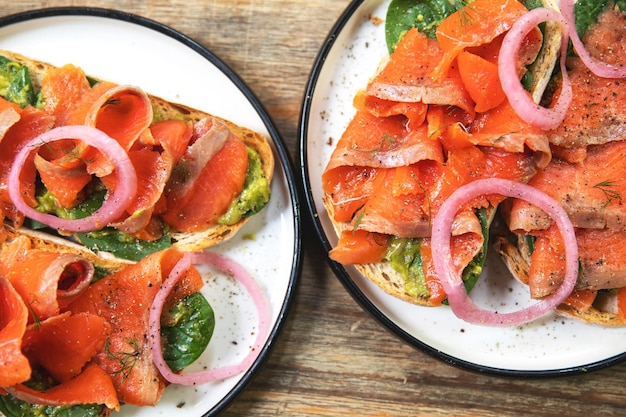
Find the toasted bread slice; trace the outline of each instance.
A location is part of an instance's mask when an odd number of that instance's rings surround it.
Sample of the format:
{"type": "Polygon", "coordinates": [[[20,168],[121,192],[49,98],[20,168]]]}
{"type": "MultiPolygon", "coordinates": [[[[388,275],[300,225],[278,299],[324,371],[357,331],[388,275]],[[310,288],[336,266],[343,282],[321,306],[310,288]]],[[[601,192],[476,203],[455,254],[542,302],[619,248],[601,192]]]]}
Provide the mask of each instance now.
{"type": "MultiPolygon", "coordinates": [[[[531,260],[531,251],[527,244],[525,239],[520,235],[516,235],[511,239],[504,236],[497,237],[494,242],[494,247],[500,255],[510,272],[517,280],[525,284],[528,284],[529,271],[531,260]]],[[[586,322],[603,326],[624,326],[624,322],[620,319],[614,306],[615,302],[615,294],[606,293],[598,297],[590,309],[584,311],[563,303],[557,307],[556,313],[576,318],[586,322]]]]}
{"type": "MultiPolygon", "coordinates": [[[[415,296],[408,293],[405,287],[405,280],[403,276],[393,268],[391,262],[384,260],[378,263],[362,264],[358,264],[352,265],[365,277],[385,292],[395,297],[417,305],[432,307],[433,305],[428,297],[415,296]]],[[[323,202],[338,237],[344,229],[353,227],[348,223],[336,222],[334,219],[332,202],[329,196],[323,196],[323,202]]],[[[494,220],[497,207],[489,207],[487,211],[487,220],[489,224],[494,220]]]]}
{"type": "MultiPolygon", "coordinates": [[[[267,138],[260,133],[220,117],[180,104],[171,102],[155,96],[148,94],[152,105],[154,114],[158,115],[160,119],[167,120],[171,119],[195,122],[207,117],[211,117],[225,124],[235,136],[239,138],[249,147],[256,151],[260,158],[263,174],[269,185],[272,181],[274,170],[274,158],[272,148],[267,138]]],[[[185,251],[195,251],[204,249],[229,239],[246,223],[249,217],[245,217],[236,223],[231,225],[217,224],[204,230],[193,232],[171,232],[173,246],[185,251]]],[[[11,51],[0,50],[0,55],[28,67],[32,83],[36,91],[39,91],[43,77],[47,69],[55,67],[51,64],[36,60],[11,51]]]]}
{"type": "Polygon", "coordinates": [[[3,243],[11,241],[20,236],[27,236],[32,243],[32,248],[51,252],[64,253],[71,253],[80,256],[89,261],[95,266],[112,273],[120,270],[135,262],[115,257],[105,252],[95,253],[82,245],[73,241],[46,233],[25,228],[16,229],[5,224],[0,226],[6,234],[6,238],[3,243]]]}

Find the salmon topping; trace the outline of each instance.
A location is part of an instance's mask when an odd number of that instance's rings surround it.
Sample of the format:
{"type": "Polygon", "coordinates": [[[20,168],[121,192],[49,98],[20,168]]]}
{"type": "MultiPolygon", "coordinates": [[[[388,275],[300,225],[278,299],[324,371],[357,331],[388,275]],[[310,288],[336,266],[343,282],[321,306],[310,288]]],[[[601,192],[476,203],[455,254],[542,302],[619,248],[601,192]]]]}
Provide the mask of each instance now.
{"type": "MultiPolygon", "coordinates": [[[[81,69],[72,65],[46,70],[41,83],[43,105],[40,110],[29,106],[23,109],[5,100],[0,100],[0,146],[0,174],[0,210],[18,227],[25,217],[13,204],[8,194],[8,175],[17,154],[24,144],[55,127],[81,125],[93,127],[117,142],[128,156],[137,175],[137,193],[120,216],[105,226],[112,226],[131,236],[147,240],[158,240],[168,228],[175,232],[186,232],[213,227],[228,209],[231,203],[243,190],[248,160],[247,146],[227,125],[213,118],[193,122],[178,120],[155,120],[151,99],[146,93],[135,87],[90,80],[81,69]],[[196,210],[200,198],[206,211],[196,210]]],[[[39,205],[35,197],[35,185],[38,178],[60,209],[72,210],[86,200],[100,183],[112,194],[117,187],[118,178],[112,158],[78,138],[62,139],[44,144],[24,163],[20,177],[23,199],[31,208],[39,205]]]]}

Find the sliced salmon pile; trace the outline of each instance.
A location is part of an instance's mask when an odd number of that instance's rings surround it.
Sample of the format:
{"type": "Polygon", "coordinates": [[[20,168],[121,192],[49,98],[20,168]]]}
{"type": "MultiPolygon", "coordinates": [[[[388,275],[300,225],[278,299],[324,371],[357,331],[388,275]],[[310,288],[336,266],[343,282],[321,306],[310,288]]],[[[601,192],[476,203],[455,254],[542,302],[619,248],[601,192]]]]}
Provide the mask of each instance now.
{"type": "MultiPolygon", "coordinates": [[[[626,258],[621,244],[626,236],[626,210],[623,199],[626,194],[626,182],[624,178],[626,151],[626,97],[623,86],[624,80],[597,77],[577,58],[573,57],[568,60],[568,73],[572,82],[573,100],[562,125],[548,133],[555,159],[530,180],[530,184],[551,196],[563,206],[576,229],[579,254],[580,270],[576,294],[568,303],[581,310],[590,308],[599,290],[622,288],[626,285],[626,258]]],[[[563,278],[563,255],[559,248],[559,237],[544,213],[522,201],[514,201],[507,213],[508,227],[517,232],[536,236],[533,260],[540,260],[529,272],[529,283],[532,293],[539,297],[550,293],[553,286],[563,278]]],[[[610,7],[600,14],[598,21],[584,36],[583,41],[590,54],[601,61],[614,65],[623,65],[626,61],[626,17],[618,9],[610,7]]]]}
{"type": "MultiPolygon", "coordinates": [[[[626,259],[618,248],[626,230],[625,180],[626,142],[626,96],[622,80],[602,78],[595,75],[574,55],[568,58],[567,67],[573,90],[573,100],[563,124],[554,130],[543,130],[529,124],[518,116],[502,90],[497,69],[498,55],[503,37],[516,20],[528,10],[516,0],[483,1],[477,0],[443,20],[437,30],[437,39],[430,39],[415,29],[408,30],[384,65],[354,100],[356,113],[337,144],[322,177],[326,203],[333,221],[340,231],[338,244],[330,253],[331,259],[346,264],[378,263],[384,259],[391,237],[421,238],[424,275],[432,282],[436,280],[428,248],[431,221],[444,200],[459,186],[479,178],[507,178],[527,183],[546,192],[565,207],[577,230],[582,273],[577,288],[568,303],[589,307],[599,289],[622,288],[626,283],[626,259]]],[[[545,213],[523,201],[507,202],[506,218],[513,232],[534,235],[536,239],[529,281],[532,296],[539,299],[551,293],[564,278],[564,251],[560,236],[545,213]]],[[[626,16],[610,6],[582,39],[593,57],[613,65],[623,65],[626,61],[626,16]]],[[[461,207],[454,222],[452,244],[465,238],[468,247],[478,250],[482,237],[473,210],[479,207],[496,207],[501,200],[498,196],[486,196],[461,207]]],[[[528,34],[518,55],[517,69],[521,80],[527,65],[533,62],[543,43],[541,31],[535,30],[528,34]]],[[[453,253],[458,259],[472,257],[457,245],[453,253]]],[[[548,93],[558,96],[558,79],[548,93]]]]}
{"type": "MultiPolygon", "coordinates": [[[[1,313],[0,318],[0,387],[18,398],[34,404],[52,405],[103,404],[109,409],[118,410],[121,403],[143,406],[154,405],[159,401],[166,384],[153,362],[150,346],[147,339],[149,308],[163,280],[182,257],[182,253],[175,249],[164,250],[106,276],[92,284],[94,267],[72,254],[55,252],[33,248],[29,239],[23,236],[5,243],[0,254],[0,267],[5,278],[0,278],[1,313]],[[44,392],[25,385],[35,368],[44,370],[56,383],[44,392]],[[82,285],[87,278],[87,285],[82,285]]],[[[204,283],[195,268],[190,268],[168,300],[169,305],[199,290],[204,283]]]]}
{"type": "MultiPolygon", "coordinates": [[[[494,68],[502,35],[527,8],[515,1],[486,1],[476,0],[464,12],[472,14],[473,18],[455,13],[442,22],[437,34],[437,40],[428,38],[416,29],[411,29],[401,40],[385,65],[355,100],[356,114],[338,142],[322,177],[324,191],[335,222],[343,227],[338,244],[330,253],[331,258],[341,263],[375,263],[382,260],[390,236],[429,239],[431,222],[444,200],[458,187],[479,178],[500,177],[526,182],[552,158],[547,136],[514,117],[503,93],[478,86],[499,85],[498,75],[494,68]],[[466,19],[459,33],[459,19],[466,19]],[[497,13],[498,25],[493,19],[497,13]]],[[[502,198],[494,195],[474,200],[459,210],[453,232],[453,240],[465,242],[456,251],[459,257],[470,261],[481,247],[483,236],[474,209],[496,207],[502,198]],[[467,253],[462,255],[463,248],[473,248],[467,253]]],[[[529,36],[527,55],[537,54],[542,39],[533,31],[529,36]]]]}
{"type": "MultiPolygon", "coordinates": [[[[244,142],[219,120],[209,117],[195,122],[178,120],[162,120],[155,118],[150,97],[138,88],[99,81],[92,85],[83,70],[71,64],[60,67],[47,69],[41,81],[41,94],[45,99],[41,109],[30,107],[22,108],[0,98],[0,207],[15,226],[20,226],[24,218],[14,207],[7,193],[7,177],[15,156],[25,142],[54,127],[73,125],[87,125],[98,129],[117,141],[128,154],[138,176],[137,193],[123,216],[115,221],[115,227],[131,236],[146,240],[157,240],[166,228],[179,232],[191,232],[217,225],[217,219],[227,211],[231,202],[243,189],[248,162],[248,156],[244,142]],[[197,210],[199,201],[206,210],[197,210]]],[[[60,207],[71,210],[87,198],[96,177],[110,191],[115,190],[117,181],[112,162],[95,149],[78,140],[70,139],[44,145],[22,171],[24,199],[35,208],[35,179],[39,178],[60,207]]]]}

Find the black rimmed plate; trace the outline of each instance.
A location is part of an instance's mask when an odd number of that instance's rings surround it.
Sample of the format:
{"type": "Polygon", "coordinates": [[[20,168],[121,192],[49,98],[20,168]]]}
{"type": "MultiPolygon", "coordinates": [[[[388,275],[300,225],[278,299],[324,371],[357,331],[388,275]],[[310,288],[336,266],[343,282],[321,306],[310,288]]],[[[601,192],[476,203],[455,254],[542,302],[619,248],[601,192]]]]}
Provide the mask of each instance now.
{"type": "MultiPolygon", "coordinates": [[[[523,326],[507,328],[495,328],[471,325],[455,317],[447,306],[432,308],[416,306],[390,296],[371,283],[352,267],[345,267],[329,260],[334,272],[353,297],[389,330],[410,344],[452,364],[482,372],[505,375],[530,376],[551,376],[584,372],[605,367],[626,360],[626,328],[602,328],[566,318],[551,316],[523,326]]],[[[305,196],[318,234],[325,249],[330,250],[338,240],[323,204],[321,176],[336,144],[355,112],[352,102],[357,91],[365,86],[387,53],[384,36],[384,21],[389,1],[373,0],[361,0],[352,2],[336,23],[319,53],[306,88],[300,123],[300,154],[305,196]]],[[[489,256],[484,274],[471,294],[476,303],[494,309],[505,310],[528,298],[527,290],[512,278],[497,256],[489,256]]]]}
{"type": "MultiPolygon", "coordinates": [[[[233,239],[212,249],[238,261],[255,277],[263,288],[271,305],[273,322],[270,333],[257,360],[242,374],[225,380],[194,387],[171,386],[167,388],[161,402],[155,407],[122,406],[120,416],[176,415],[185,417],[212,416],[224,409],[242,390],[266,360],[286,318],[300,270],[301,258],[300,218],[297,191],[288,153],[270,118],[257,99],[241,79],[210,51],[184,35],[162,24],[137,16],[117,11],[93,8],[53,8],[22,13],[0,18],[0,49],[10,50],[35,59],[57,65],[70,63],[81,67],[87,74],[118,83],[136,85],[151,94],[208,112],[261,132],[270,140],[276,161],[271,200],[267,207],[247,223],[233,239]]],[[[244,291],[227,279],[208,283],[203,290],[216,312],[216,329],[208,349],[193,368],[214,367],[239,362],[252,344],[257,320],[256,311],[244,291]]]]}

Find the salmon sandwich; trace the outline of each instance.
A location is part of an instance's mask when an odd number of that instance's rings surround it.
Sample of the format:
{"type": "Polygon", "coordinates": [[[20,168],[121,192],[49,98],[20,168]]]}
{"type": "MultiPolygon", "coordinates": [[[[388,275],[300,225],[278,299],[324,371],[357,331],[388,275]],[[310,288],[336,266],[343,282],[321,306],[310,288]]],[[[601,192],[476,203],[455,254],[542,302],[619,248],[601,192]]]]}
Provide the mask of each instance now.
{"type": "Polygon", "coordinates": [[[6,51],[0,51],[2,138],[0,142],[0,208],[5,218],[15,227],[41,228],[72,236],[94,250],[109,251],[121,257],[139,259],[151,252],[173,246],[183,250],[201,250],[228,239],[254,214],[260,211],[269,200],[274,161],[269,143],[261,134],[218,117],[152,96],[135,86],[120,85],[88,76],[80,68],[70,64],[57,67],[6,51]]]}
{"type": "Polygon", "coordinates": [[[270,308],[261,288],[245,269],[227,257],[203,250],[230,238],[269,202],[274,163],[271,147],[264,135],[219,117],[147,94],[136,86],[120,85],[85,74],[82,69],[71,64],[58,67],[7,51],[0,51],[0,209],[3,219],[0,232],[0,415],[70,414],[107,416],[122,405],[155,406],[168,384],[197,385],[243,373],[257,357],[270,330],[270,308]],[[240,281],[257,309],[259,322],[249,352],[239,364],[182,373],[204,353],[212,336],[216,317],[201,291],[204,283],[198,264],[240,281]]]}
{"type": "Polygon", "coordinates": [[[626,60],[625,14],[618,4],[582,1],[534,2],[476,0],[469,2],[451,2],[436,10],[427,1],[409,7],[406,2],[391,1],[387,14],[385,31],[389,54],[354,100],[356,112],[336,146],[322,177],[325,204],[339,237],[329,255],[334,261],[355,267],[386,292],[411,303],[427,306],[449,305],[457,316],[471,323],[500,326],[523,324],[556,310],[596,323],[626,325],[626,293],[618,289],[626,285],[626,262],[621,262],[619,244],[625,232],[621,202],[622,178],[618,173],[624,162],[622,141],[626,139],[623,82],[626,60]],[[529,286],[533,305],[507,314],[476,307],[468,295],[481,273],[491,238],[516,277],[529,286]],[[511,236],[496,236],[491,223],[497,216],[510,226],[511,236]]]}

